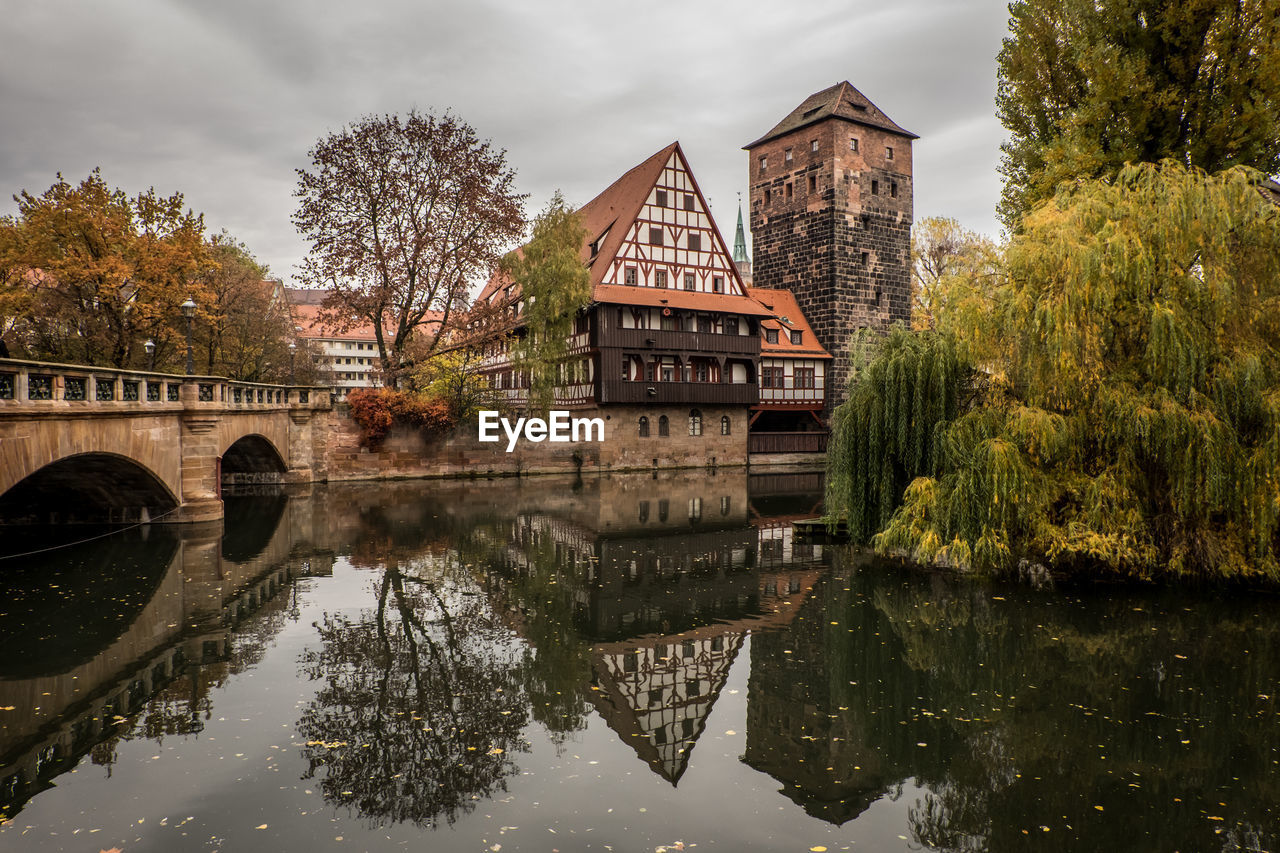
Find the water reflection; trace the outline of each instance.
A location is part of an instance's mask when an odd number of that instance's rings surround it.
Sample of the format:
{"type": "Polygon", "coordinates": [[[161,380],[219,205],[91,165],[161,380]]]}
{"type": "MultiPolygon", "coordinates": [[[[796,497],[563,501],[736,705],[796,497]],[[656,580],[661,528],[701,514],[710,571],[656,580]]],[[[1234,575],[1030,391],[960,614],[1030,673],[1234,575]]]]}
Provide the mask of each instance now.
{"type": "MultiPolygon", "coordinates": [[[[814,514],[821,484],[817,477],[697,473],[586,479],[344,486],[245,497],[227,504],[230,529],[165,528],[5,571],[0,609],[0,812],[11,817],[34,797],[72,812],[87,807],[53,788],[61,775],[87,761],[111,771],[130,742],[188,746],[211,735],[226,712],[228,690],[271,662],[290,684],[274,702],[292,739],[279,750],[283,774],[252,788],[252,796],[289,812],[281,781],[296,780],[334,814],[358,818],[370,848],[392,833],[454,825],[459,847],[476,849],[483,816],[507,808],[511,824],[551,821],[527,804],[550,796],[569,759],[599,761],[598,812],[621,791],[665,792],[659,806],[672,814],[704,794],[689,789],[700,768],[717,767],[716,783],[740,793],[732,818],[711,808],[691,816],[697,838],[719,838],[728,823],[764,848],[780,846],[777,809],[826,845],[897,837],[931,849],[1275,849],[1280,773],[1280,629],[1274,600],[1171,592],[1033,591],[910,574],[852,552],[794,540],[789,522],[814,514]],[[738,746],[709,724],[717,714],[730,716],[738,746]]],[[[227,755],[215,750],[186,759],[197,779],[227,755]]],[[[101,810],[112,803],[109,777],[99,793],[101,810]]],[[[628,825],[614,848],[638,837],[628,825]]]]}

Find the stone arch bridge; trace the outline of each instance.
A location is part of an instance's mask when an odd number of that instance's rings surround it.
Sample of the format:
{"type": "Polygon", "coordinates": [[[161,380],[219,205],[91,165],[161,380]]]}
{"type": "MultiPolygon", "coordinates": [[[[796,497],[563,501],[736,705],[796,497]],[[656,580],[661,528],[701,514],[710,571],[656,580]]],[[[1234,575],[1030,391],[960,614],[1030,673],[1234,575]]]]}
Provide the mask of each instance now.
{"type": "Polygon", "coordinates": [[[182,376],[102,368],[0,359],[0,524],[37,523],[159,521],[188,523],[222,518],[221,486],[225,483],[307,482],[325,478],[324,431],[317,415],[331,408],[328,389],[241,382],[211,376],[182,376]]]}

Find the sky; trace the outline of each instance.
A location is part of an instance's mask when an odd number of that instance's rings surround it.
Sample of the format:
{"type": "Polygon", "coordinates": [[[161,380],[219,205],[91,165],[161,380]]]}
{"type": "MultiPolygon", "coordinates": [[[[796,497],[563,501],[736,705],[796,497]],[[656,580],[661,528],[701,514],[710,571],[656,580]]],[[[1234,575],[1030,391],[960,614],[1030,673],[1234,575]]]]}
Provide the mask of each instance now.
{"type": "Polygon", "coordinates": [[[700,0],[619,3],[560,0],[368,0],[338,3],[315,0],[39,0],[0,0],[0,215],[17,212],[10,196],[24,189],[38,195],[54,183],[58,172],[74,184],[99,166],[107,183],[132,195],[151,186],[164,195],[180,191],[213,234],[224,229],[246,244],[277,278],[291,279],[308,248],[291,223],[297,175],[317,140],[368,114],[452,111],[506,153],[532,216],[559,188],[571,203],[582,205],[627,170],[674,140],[679,140],[722,231],[731,245],[739,195],[747,196],[747,155],[740,147],[765,133],[810,94],[847,79],[901,126],[921,136],[914,144],[915,217],[952,216],[971,229],[997,236],[998,164],[1002,129],[994,115],[996,57],[1007,28],[1004,0],[798,0],[794,3],[700,0]]]}

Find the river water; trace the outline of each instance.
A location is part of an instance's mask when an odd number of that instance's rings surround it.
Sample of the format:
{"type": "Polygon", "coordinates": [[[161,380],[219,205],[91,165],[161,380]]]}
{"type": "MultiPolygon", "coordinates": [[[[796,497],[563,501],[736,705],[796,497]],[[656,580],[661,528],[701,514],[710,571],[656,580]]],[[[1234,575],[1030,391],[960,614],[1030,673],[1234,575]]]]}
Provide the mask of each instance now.
{"type": "Polygon", "coordinates": [[[819,511],[818,475],[751,476],[725,471],[595,478],[341,485],[227,498],[226,526],[141,529],[37,557],[0,561],[0,851],[421,850],[443,851],[866,850],[1276,850],[1280,841],[1280,602],[1271,596],[1116,588],[1038,590],[909,571],[850,549],[794,541],[789,523],[819,511]]]}

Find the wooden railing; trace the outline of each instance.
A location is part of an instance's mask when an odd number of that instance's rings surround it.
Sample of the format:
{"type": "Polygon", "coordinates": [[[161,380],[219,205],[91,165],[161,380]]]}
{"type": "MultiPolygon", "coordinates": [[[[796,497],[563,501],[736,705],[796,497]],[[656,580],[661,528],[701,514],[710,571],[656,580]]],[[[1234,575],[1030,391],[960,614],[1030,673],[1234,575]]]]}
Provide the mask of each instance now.
{"type": "Polygon", "coordinates": [[[821,381],[818,381],[816,387],[807,388],[791,386],[792,377],[787,377],[788,386],[783,388],[773,387],[760,387],[760,403],[778,402],[793,403],[812,403],[823,404],[825,397],[825,390],[821,381]]]}
{"type": "Polygon", "coordinates": [[[758,401],[758,386],[754,383],[670,382],[654,382],[615,380],[606,380],[601,383],[601,403],[627,403],[737,405],[755,405],[758,401]]]}
{"type": "Polygon", "coordinates": [[[192,376],[92,366],[0,359],[0,412],[30,412],[50,410],[154,410],[195,406],[234,409],[280,408],[290,406],[328,406],[330,393],[327,388],[245,382],[212,376],[192,376]]]}
{"type": "Polygon", "coordinates": [[[759,355],[761,344],[757,335],[740,335],[647,329],[606,329],[601,332],[599,339],[600,346],[619,347],[635,350],[657,350],[720,353],[739,355],[759,355]]]}
{"type": "Polygon", "coordinates": [[[748,438],[748,453],[823,453],[827,451],[829,433],[816,432],[771,432],[749,433],[748,438]]]}

